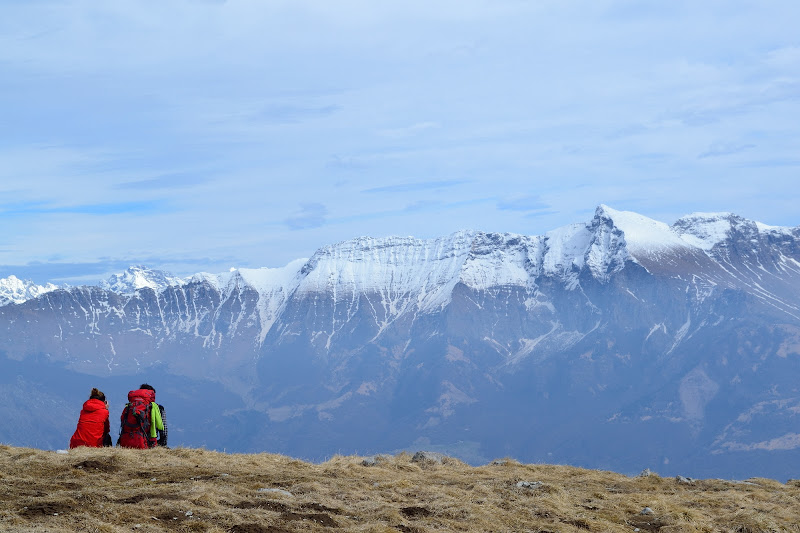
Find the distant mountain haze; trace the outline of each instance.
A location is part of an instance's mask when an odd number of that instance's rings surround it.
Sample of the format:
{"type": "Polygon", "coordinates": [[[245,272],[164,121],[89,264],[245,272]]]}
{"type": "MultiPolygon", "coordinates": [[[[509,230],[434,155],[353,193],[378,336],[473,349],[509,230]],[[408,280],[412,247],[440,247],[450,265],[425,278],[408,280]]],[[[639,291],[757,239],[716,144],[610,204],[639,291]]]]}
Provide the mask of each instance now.
{"type": "Polygon", "coordinates": [[[668,224],[600,205],[591,220],[535,236],[464,231],[433,240],[364,237],[325,247],[280,269],[244,269],[182,278],[136,266],[98,286],[43,287],[11,277],[0,281],[0,414],[8,423],[0,426],[0,441],[14,445],[65,448],[91,386],[103,389],[110,400],[114,428],[127,392],[146,380],[156,387],[158,400],[166,405],[171,444],[242,452],[271,451],[317,461],[338,453],[368,454],[420,449],[444,452],[477,465],[506,455],[524,462],[563,463],[635,474],[646,467],[663,474],[699,477],[793,477],[800,469],[800,228],[772,227],[727,213],[695,213],[668,224]]]}

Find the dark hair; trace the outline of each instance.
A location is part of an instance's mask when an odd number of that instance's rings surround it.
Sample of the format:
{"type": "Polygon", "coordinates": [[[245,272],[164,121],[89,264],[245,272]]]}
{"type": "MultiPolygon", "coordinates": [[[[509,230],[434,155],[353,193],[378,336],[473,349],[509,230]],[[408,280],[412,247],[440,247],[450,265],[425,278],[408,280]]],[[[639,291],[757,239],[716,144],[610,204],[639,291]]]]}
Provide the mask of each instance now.
{"type": "Polygon", "coordinates": [[[106,400],[105,394],[101,391],[96,388],[93,388],[90,394],[90,398],[88,399],[97,399],[105,402],[106,400]]]}
{"type": "Polygon", "coordinates": [[[155,388],[150,385],[146,383],[143,383],[140,387],[140,389],[152,390],[155,394],[155,388]]]}

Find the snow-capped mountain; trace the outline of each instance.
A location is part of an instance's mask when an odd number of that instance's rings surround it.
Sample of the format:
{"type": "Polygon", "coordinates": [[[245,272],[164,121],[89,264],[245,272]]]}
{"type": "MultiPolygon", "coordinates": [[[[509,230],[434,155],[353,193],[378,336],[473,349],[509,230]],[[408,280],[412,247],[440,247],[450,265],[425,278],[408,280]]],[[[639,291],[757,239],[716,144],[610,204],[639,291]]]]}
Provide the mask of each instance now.
{"type": "MultiPolygon", "coordinates": [[[[147,379],[161,382],[180,406],[172,410],[187,444],[249,451],[265,449],[314,458],[342,452],[380,452],[425,445],[477,462],[508,454],[526,461],[555,461],[626,471],[653,470],[714,475],[775,475],[800,465],[796,412],[800,411],[800,228],[776,228],[726,213],[688,215],[671,225],[601,205],[590,220],[534,236],[463,231],[433,240],[364,237],[324,247],[310,257],[276,269],[243,269],[180,280],[139,268],[100,286],[51,291],[22,303],[0,307],[0,348],[13,375],[42,375],[42,368],[59,368],[77,381],[114,382],[147,379]],[[193,434],[191,393],[199,382],[215,414],[193,434]]],[[[16,438],[0,433],[0,441],[16,438]]]]}
{"type": "Polygon", "coordinates": [[[44,285],[38,285],[29,280],[19,280],[16,276],[12,275],[6,278],[0,279],[0,306],[6,305],[12,303],[18,304],[37,297],[51,291],[55,290],[59,287],[51,283],[44,285]]]}
{"type": "Polygon", "coordinates": [[[122,273],[110,276],[108,280],[103,281],[98,285],[103,289],[115,292],[124,295],[132,295],[138,290],[146,288],[159,292],[171,286],[179,286],[184,284],[186,280],[173,276],[167,272],[150,269],[144,266],[132,266],[122,273]]]}

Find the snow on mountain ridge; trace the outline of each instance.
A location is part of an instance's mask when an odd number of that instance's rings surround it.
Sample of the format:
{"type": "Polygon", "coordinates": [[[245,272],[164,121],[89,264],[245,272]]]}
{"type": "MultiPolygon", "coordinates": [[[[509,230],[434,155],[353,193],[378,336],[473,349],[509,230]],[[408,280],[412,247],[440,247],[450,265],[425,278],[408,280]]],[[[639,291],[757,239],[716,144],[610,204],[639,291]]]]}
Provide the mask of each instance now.
{"type": "Polygon", "coordinates": [[[250,269],[246,268],[233,271],[228,286],[228,291],[240,280],[256,290],[259,296],[257,307],[259,314],[261,328],[258,342],[263,342],[272,325],[279,316],[289,297],[298,284],[302,268],[306,263],[307,259],[299,259],[289,263],[286,267],[250,269]]]}
{"type": "MultiPolygon", "coordinates": [[[[147,286],[159,293],[169,287],[201,282],[208,282],[224,297],[239,284],[250,286],[261,295],[259,306],[263,321],[277,312],[291,293],[331,292],[337,299],[358,293],[381,292],[391,301],[412,295],[418,310],[441,308],[448,303],[454,286],[459,282],[477,291],[507,285],[526,286],[542,275],[558,278],[570,288],[577,288],[580,273],[586,268],[600,282],[622,269],[627,261],[639,262],[636,257],[657,263],[667,254],[682,249],[691,254],[709,254],[714,246],[730,238],[734,229],[740,232],[791,236],[799,234],[799,229],[770,226],[747,220],[730,213],[695,213],[682,217],[671,226],[633,212],[616,210],[601,203],[590,221],[568,225],[537,236],[492,233],[464,230],[431,240],[395,236],[381,238],[361,237],[320,248],[309,260],[298,259],[281,268],[236,269],[220,274],[199,273],[187,278],[176,277],[166,272],[133,266],[99,284],[101,288],[128,295],[147,286]]],[[[43,293],[41,289],[11,289],[11,277],[0,281],[0,304],[19,303],[43,293]]],[[[45,290],[53,290],[57,286],[49,284],[45,290]]]]}
{"type": "Polygon", "coordinates": [[[138,290],[145,288],[150,288],[157,292],[160,292],[170,286],[179,286],[185,284],[186,280],[174,276],[167,272],[150,269],[144,266],[131,266],[125,272],[118,274],[114,274],[104,281],[99,284],[101,288],[124,295],[132,295],[138,290]]]}
{"type": "Polygon", "coordinates": [[[233,267],[230,272],[215,274],[204,272],[196,273],[188,278],[187,283],[208,283],[220,293],[227,286],[232,274],[235,270],[233,267]]]}
{"type": "Polygon", "coordinates": [[[628,248],[633,253],[659,251],[666,249],[686,247],[687,243],[667,224],[630,211],[619,211],[601,204],[597,209],[596,216],[609,219],[618,228],[624,233],[624,238],[628,248]]]}
{"type": "Polygon", "coordinates": [[[276,290],[276,287],[284,290],[294,286],[298,274],[303,266],[307,263],[308,259],[296,259],[283,267],[273,268],[264,267],[255,269],[251,268],[245,268],[237,269],[233,272],[238,272],[244,281],[260,293],[276,290]]]}
{"type": "Polygon", "coordinates": [[[0,279],[0,307],[12,303],[18,304],[41,295],[59,288],[56,284],[48,283],[44,286],[36,284],[30,280],[22,280],[11,274],[9,277],[0,279]]]}
{"type": "Polygon", "coordinates": [[[770,233],[787,234],[791,234],[793,228],[784,227],[767,225],[757,221],[756,220],[755,224],[760,233],[770,233]]]}
{"type": "Polygon", "coordinates": [[[767,234],[792,236],[797,229],[767,225],[746,219],[730,212],[709,213],[697,212],[682,217],[670,226],[666,224],[633,212],[618,211],[602,204],[597,208],[596,217],[606,218],[624,233],[624,239],[628,250],[634,260],[645,257],[652,260],[657,258],[670,251],[674,252],[683,249],[689,252],[700,251],[710,256],[716,246],[733,238],[734,233],[755,236],[759,234],[767,234]]]}
{"type": "Polygon", "coordinates": [[[449,236],[431,240],[422,240],[409,237],[389,237],[380,239],[364,237],[321,248],[302,269],[304,274],[297,289],[298,294],[321,292],[330,292],[335,299],[348,298],[354,294],[366,292],[379,292],[383,294],[387,306],[392,307],[392,302],[400,297],[415,296],[420,308],[435,308],[447,303],[452,288],[458,280],[458,273],[469,255],[476,233],[471,231],[459,231],[449,236]]]}
{"type": "Polygon", "coordinates": [[[471,288],[480,289],[511,285],[524,286],[529,283],[531,277],[537,277],[541,271],[540,267],[544,248],[542,237],[534,237],[512,234],[495,234],[477,233],[474,238],[469,254],[460,271],[460,281],[471,288]]]}
{"type": "Polygon", "coordinates": [[[545,250],[543,255],[541,273],[564,279],[570,288],[577,288],[579,272],[586,267],[597,280],[606,281],[611,274],[623,268],[626,261],[634,259],[628,249],[627,233],[620,226],[618,219],[626,220],[632,218],[626,215],[640,215],[616,211],[602,205],[597,208],[592,220],[586,224],[572,224],[546,233],[544,237],[545,250]]]}
{"type": "Polygon", "coordinates": [[[686,242],[707,252],[715,246],[728,238],[734,226],[752,222],[731,213],[694,213],[680,218],[672,225],[672,229],[686,242]]]}
{"type": "Polygon", "coordinates": [[[545,248],[542,258],[542,273],[562,277],[574,277],[576,281],[575,273],[584,267],[586,259],[586,253],[592,240],[592,235],[586,224],[577,223],[552,230],[546,233],[543,240],[545,248]]]}
{"type": "Polygon", "coordinates": [[[463,230],[441,238],[426,240],[404,237],[371,238],[362,237],[322,248],[306,264],[298,293],[329,292],[336,298],[350,298],[353,294],[374,291],[385,292],[391,295],[415,295],[420,310],[437,309],[449,302],[453,287],[460,282],[473,289],[480,290],[509,285],[527,286],[531,279],[543,274],[563,279],[572,289],[576,286],[579,272],[587,265],[597,279],[606,280],[611,273],[619,270],[630,257],[622,234],[607,221],[596,218],[588,224],[573,224],[549,232],[543,236],[489,233],[463,230]]]}
{"type": "MultiPolygon", "coordinates": [[[[322,247],[308,260],[296,260],[281,268],[236,269],[220,274],[199,273],[185,280],[166,277],[160,286],[144,274],[158,272],[135,267],[128,270],[127,283],[135,288],[149,286],[155,289],[192,282],[207,281],[225,295],[238,283],[247,284],[259,293],[262,319],[274,315],[288,296],[295,290],[300,294],[330,292],[336,298],[346,298],[359,293],[380,292],[390,299],[413,295],[420,310],[440,308],[448,303],[453,287],[460,282],[477,291],[504,285],[526,286],[532,278],[544,275],[560,278],[571,288],[576,288],[580,271],[587,267],[596,279],[603,281],[623,267],[626,261],[645,255],[651,258],[678,248],[709,250],[726,235],[732,219],[745,220],[728,213],[697,213],[681,218],[673,227],[633,212],[615,210],[601,203],[590,222],[572,224],[552,230],[541,236],[486,233],[467,229],[431,240],[395,236],[376,238],[365,236],[322,247]]],[[[771,231],[782,230],[761,225],[771,231]]]]}
{"type": "Polygon", "coordinates": [[[607,208],[601,205],[597,209],[594,218],[588,227],[593,236],[585,256],[585,261],[596,280],[607,281],[611,274],[620,271],[628,260],[634,260],[629,250],[625,232],[614,223],[607,215],[607,208]]]}

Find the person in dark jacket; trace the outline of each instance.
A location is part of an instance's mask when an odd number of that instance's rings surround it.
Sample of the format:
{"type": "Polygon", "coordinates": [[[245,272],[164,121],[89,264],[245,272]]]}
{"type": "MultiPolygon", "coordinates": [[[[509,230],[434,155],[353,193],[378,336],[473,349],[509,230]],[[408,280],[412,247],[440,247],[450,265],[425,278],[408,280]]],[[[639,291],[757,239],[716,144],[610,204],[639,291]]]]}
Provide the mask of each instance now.
{"type": "MultiPolygon", "coordinates": [[[[154,405],[158,407],[159,412],[152,415],[154,421],[160,413],[161,425],[155,424],[151,424],[150,434],[148,436],[150,447],[160,446],[161,447],[167,447],[167,423],[165,409],[163,405],[154,402],[154,405]]],[[[153,391],[154,396],[155,394],[155,389],[151,385],[144,383],[139,388],[153,391]]]]}
{"type": "Polygon", "coordinates": [[[128,392],[128,403],[120,416],[121,428],[118,444],[122,447],[145,449],[154,447],[158,445],[158,431],[166,431],[161,416],[161,411],[155,401],[155,389],[150,385],[142,384],[139,389],[128,392]]]}
{"type": "Polygon", "coordinates": [[[93,388],[90,394],[90,398],[83,404],[76,430],[70,440],[70,449],[81,446],[94,447],[111,446],[108,404],[104,393],[95,388],[93,388]]]}

